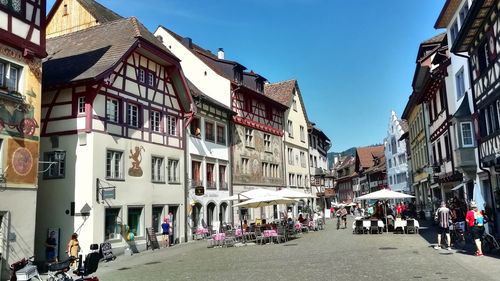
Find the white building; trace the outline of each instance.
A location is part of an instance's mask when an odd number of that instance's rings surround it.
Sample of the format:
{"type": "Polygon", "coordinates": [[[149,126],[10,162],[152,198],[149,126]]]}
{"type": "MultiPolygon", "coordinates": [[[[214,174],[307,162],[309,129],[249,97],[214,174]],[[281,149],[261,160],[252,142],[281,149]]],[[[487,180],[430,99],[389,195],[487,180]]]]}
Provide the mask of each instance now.
{"type": "Polygon", "coordinates": [[[410,193],[410,189],[408,181],[408,169],[406,147],[405,143],[398,141],[404,133],[403,126],[406,126],[405,122],[399,119],[394,111],[391,111],[387,135],[384,141],[384,149],[387,171],[387,181],[391,190],[406,193],[410,193]]]}
{"type": "MultiPolygon", "coordinates": [[[[151,228],[159,236],[163,219],[170,216],[173,229],[173,242],[186,241],[186,222],[185,150],[186,144],[184,129],[192,101],[178,59],[171,53],[135,18],[123,18],[111,13],[113,20],[102,21],[96,26],[58,36],[47,40],[47,50],[50,59],[44,62],[44,72],[42,103],[41,154],[49,164],[39,182],[37,229],[36,243],[38,256],[43,256],[46,234],[49,229],[59,232],[59,254],[64,253],[66,243],[73,232],[78,233],[82,250],[87,251],[92,243],[110,242],[116,253],[129,247],[140,250],[146,247],[146,228],[151,228]],[[59,159],[54,156],[62,153],[66,156],[59,159]]],[[[60,5],[55,5],[48,22],[49,27],[60,24],[60,17],[79,17],[73,8],[60,5]]],[[[94,9],[88,10],[86,5],[79,8],[87,12],[110,13],[106,9],[92,1],[84,2],[94,4],[94,9]]],[[[67,25],[60,30],[71,30],[71,22],[67,25]]],[[[69,5],[80,5],[78,1],[69,1],[69,5]]]]}

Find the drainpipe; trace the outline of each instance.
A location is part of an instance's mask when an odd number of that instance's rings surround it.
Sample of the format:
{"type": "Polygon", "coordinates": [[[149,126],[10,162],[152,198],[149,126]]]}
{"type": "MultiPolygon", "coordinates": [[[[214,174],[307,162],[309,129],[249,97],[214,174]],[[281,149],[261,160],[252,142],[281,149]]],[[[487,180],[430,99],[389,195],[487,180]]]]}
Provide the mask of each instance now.
{"type": "Polygon", "coordinates": [[[189,202],[188,198],[189,194],[188,173],[188,166],[187,162],[188,158],[188,148],[187,146],[188,130],[185,126],[184,131],[184,137],[182,142],[184,150],[184,213],[185,211],[184,219],[184,242],[188,242],[188,228],[189,226],[188,222],[189,218],[188,213],[188,206],[189,202]]]}
{"type": "MultiPolygon", "coordinates": [[[[480,152],[481,138],[480,136],[477,136],[477,149],[478,165],[479,169],[487,173],[490,187],[490,197],[492,204],[492,208],[493,228],[492,226],[493,233],[497,233],[496,224],[496,208],[494,195],[493,190],[493,186],[491,177],[491,173],[489,169],[485,169],[482,165],[480,152]]],[[[468,70],[469,74],[469,85],[471,89],[472,101],[474,114],[478,111],[476,104],[475,92],[474,90],[472,78],[472,69],[470,60],[469,56],[456,53],[454,54],[458,56],[467,59],[468,70]]]]}

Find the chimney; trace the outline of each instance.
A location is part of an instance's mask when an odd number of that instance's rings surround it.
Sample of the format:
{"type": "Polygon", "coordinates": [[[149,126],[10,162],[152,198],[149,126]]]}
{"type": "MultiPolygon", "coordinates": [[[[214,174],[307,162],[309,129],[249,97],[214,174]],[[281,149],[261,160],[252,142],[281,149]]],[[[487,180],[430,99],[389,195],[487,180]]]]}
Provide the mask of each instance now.
{"type": "Polygon", "coordinates": [[[182,38],[182,44],[189,49],[192,49],[192,39],[188,37],[184,37],[186,38],[182,38]]]}
{"type": "Polygon", "coordinates": [[[219,48],[218,51],[218,59],[224,59],[224,52],[223,48],[219,48]]]}

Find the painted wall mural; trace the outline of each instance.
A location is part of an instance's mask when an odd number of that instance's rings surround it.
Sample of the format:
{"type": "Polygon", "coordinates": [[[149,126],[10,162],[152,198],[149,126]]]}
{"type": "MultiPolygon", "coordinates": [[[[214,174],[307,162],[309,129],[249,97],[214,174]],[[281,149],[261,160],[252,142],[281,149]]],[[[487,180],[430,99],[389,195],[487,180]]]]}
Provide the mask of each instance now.
{"type": "Polygon", "coordinates": [[[35,141],[16,139],[12,138],[8,139],[7,160],[4,170],[6,174],[6,179],[9,184],[27,184],[36,185],[38,172],[37,163],[38,165],[39,144],[35,141]]]}
{"type": "Polygon", "coordinates": [[[146,152],[145,151],[144,147],[140,146],[136,146],[133,151],[131,148],[130,151],[129,159],[133,159],[132,160],[131,164],[132,166],[128,171],[129,176],[134,177],[141,177],[143,174],[142,167],[141,169],[140,165],[142,161],[142,152],[146,152]]]}

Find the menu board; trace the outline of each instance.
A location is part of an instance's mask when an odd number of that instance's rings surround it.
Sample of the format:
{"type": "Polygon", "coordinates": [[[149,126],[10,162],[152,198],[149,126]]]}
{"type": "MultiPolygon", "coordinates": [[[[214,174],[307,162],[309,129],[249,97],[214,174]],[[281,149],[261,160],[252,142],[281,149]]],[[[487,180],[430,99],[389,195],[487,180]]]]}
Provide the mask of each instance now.
{"type": "Polygon", "coordinates": [[[160,246],[157,239],[156,233],[153,227],[148,227],[150,228],[146,228],[147,238],[147,249],[151,248],[152,250],[156,249],[160,249],[160,246]]]}

